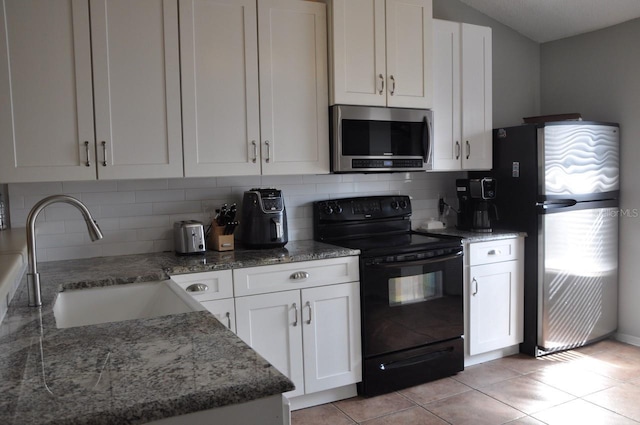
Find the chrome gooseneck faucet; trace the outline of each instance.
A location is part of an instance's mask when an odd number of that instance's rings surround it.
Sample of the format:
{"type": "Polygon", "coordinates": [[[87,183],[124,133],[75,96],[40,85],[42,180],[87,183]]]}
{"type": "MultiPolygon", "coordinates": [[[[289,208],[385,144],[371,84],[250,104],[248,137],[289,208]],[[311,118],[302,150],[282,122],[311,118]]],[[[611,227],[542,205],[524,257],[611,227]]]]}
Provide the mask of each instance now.
{"type": "Polygon", "coordinates": [[[27,238],[28,264],[27,282],[29,306],[34,307],[38,307],[42,305],[40,279],[37,269],[36,246],[35,223],[40,212],[47,206],[54,203],[67,203],[74,206],[80,210],[87,225],[88,231],[92,241],[96,241],[103,238],[102,232],[84,204],[75,198],[67,195],[52,195],[41,200],[32,208],[28,216],[26,234],[27,238]]]}

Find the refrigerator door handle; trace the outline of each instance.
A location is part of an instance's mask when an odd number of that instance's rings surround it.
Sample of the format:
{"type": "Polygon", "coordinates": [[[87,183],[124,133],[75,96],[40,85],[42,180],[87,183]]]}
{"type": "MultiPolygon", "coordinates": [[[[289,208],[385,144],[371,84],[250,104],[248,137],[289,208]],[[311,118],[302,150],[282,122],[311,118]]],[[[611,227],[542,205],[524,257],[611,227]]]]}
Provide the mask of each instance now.
{"type": "Polygon", "coordinates": [[[536,206],[541,208],[545,210],[565,208],[575,206],[578,202],[574,199],[560,199],[558,200],[549,200],[542,202],[536,202],[536,206]]]}

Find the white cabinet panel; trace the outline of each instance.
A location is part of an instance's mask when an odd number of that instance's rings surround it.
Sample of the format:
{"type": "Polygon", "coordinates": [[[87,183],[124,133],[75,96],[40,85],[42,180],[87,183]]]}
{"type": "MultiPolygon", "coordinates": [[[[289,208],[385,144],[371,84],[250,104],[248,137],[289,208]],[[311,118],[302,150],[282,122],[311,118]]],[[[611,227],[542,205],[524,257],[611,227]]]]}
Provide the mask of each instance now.
{"type": "Polygon", "coordinates": [[[256,0],[180,0],[180,30],[185,176],[259,175],[261,171],[259,147],[260,141],[258,84],[258,49],[256,0]]]}
{"type": "Polygon", "coordinates": [[[97,176],[101,179],[159,177],[179,177],[183,176],[182,159],[182,131],[181,126],[177,0],[91,0],[91,30],[93,53],[97,155],[99,163],[97,176]]]}
{"type": "Polygon", "coordinates": [[[49,1],[15,1],[4,1],[0,13],[0,182],[11,182],[95,179],[93,104],[88,2],[83,0],[49,1]]]}
{"type": "Polygon", "coordinates": [[[434,59],[433,63],[434,81],[434,118],[437,124],[435,128],[434,170],[490,170],[492,166],[492,49],[491,28],[433,19],[434,33],[434,59]]]}
{"type": "Polygon", "coordinates": [[[266,294],[235,298],[237,335],[254,349],[281,372],[292,380],[295,385],[296,389],[284,394],[288,397],[304,394],[304,385],[302,348],[302,324],[299,316],[300,308],[300,294],[299,290],[266,294]]]}
{"type": "Polygon", "coordinates": [[[358,282],[327,286],[302,290],[302,313],[305,368],[305,391],[309,393],[342,386],[361,381],[362,361],[360,339],[360,315],[359,286],[358,282]]]}
{"type": "Polygon", "coordinates": [[[327,60],[326,33],[326,7],[323,3],[293,0],[265,0],[258,3],[258,34],[260,43],[259,54],[262,174],[272,174],[329,173],[327,60]]]}
{"type": "Polygon", "coordinates": [[[228,298],[219,300],[205,301],[201,302],[201,305],[210,312],[211,312],[216,319],[233,332],[236,333],[235,312],[235,303],[233,298],[228,298]]]}
{"type": "Polygon", "coordinates": [[[331,104],[343,104],[421,108],[430,108],[432,104],[432,0],[330,0],[331,11],[331,104]]]}

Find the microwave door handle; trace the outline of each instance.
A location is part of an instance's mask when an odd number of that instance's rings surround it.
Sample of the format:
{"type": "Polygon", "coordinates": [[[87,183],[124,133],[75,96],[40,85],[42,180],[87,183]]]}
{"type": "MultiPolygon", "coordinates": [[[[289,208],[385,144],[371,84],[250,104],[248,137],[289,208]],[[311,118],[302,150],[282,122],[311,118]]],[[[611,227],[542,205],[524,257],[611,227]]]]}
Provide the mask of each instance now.
{"type": "Polygon", "coordinates": [[[425,116],[423,119],[423,141],[422,150],[423,150],[422,154],[424,163],[429,163],[431,158],[432,148],[431,144],[429,143],[430,139],[430,135],[431,131],[427,117],[425,116]]]}

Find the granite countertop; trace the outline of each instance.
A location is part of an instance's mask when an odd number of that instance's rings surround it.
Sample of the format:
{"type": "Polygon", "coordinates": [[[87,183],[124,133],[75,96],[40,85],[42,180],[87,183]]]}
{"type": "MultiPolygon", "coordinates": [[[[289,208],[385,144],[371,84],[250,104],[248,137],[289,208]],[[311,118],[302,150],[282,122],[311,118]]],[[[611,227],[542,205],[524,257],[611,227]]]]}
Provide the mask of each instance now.
{"type": "Polygon", "coordinates": [[[525,237],[527,236],[526,232],[513,231],[507,230],[493,230],[493,232],[488,233],[484,233],[460,230],[453,228],[447,228],[443,229],[418,229],[419,232],[428,234],[453,236],[462,238],[466,242],[470,243],[479,242],[485,242],[518,237],[525,237]]]}
{"type": "Polygon", "coordinates": [[[28,307],[25,277],[0,328],[0,424],[136,424],[252,400],[288,391],[294,388],[291,382],[209,313],[202,311],[154,318],[62,329],[56,328],[52,307],[58,292],[62,290],[168,279],[168,273],[174,274],[254,266],[356,255],[360,252],[311,241],[292,241],[283,249],[261,250],[239,250],[228,252],[208,252],[202,257],[177,257],[171,253],[157,253],[40,263],[43,305],[40,309],[28,307]]]}

